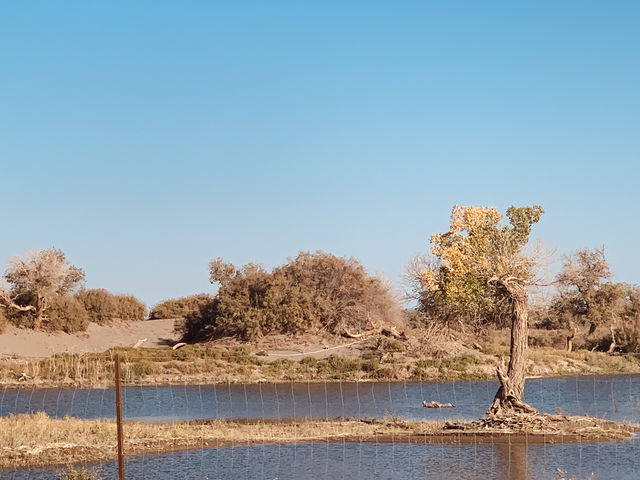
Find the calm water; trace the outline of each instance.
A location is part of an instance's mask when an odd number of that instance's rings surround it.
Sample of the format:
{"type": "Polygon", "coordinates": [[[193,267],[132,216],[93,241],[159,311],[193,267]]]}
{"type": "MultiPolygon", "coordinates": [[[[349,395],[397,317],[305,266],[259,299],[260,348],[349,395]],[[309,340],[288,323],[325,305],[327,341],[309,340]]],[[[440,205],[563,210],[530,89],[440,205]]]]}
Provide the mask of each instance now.
{"type": "MultiPolygon", "coordinates": [[[[279,418],[302,417],[322,418],[349,417],[382,417],[388,414],[410,419],[452,418],[477,418],[482,416],[491,402],[498,386],[497,381],[465,381],[441,383],[402,383],[392,382],[370,383],[312,383],[232,385],[179,385],[156,387],[131,387],[123,389],[124,415],[127,419],[172,420],[208,418],[279,418]],[[450,402],[456,405],[455,409],[427,409],[422,407],[422,400],[431,401],[450,402]]],[[[526,382],[525,399],[542,412],[555,413],[558,408],[568,413],[589,415],[617,420],[627,420],[640,423],[640,375],[623,376],[602,376],[531,379],[526,382]]],[[[55,417],[71,416],[83,418],[110,418],[115,416],[114,389],[43,389],[23,390],[6,388],[0,392],[0,415],[41,411],[55,417]]]]}
{"type": "MultiPolygon", "coordinates": [[[[230,447],[146,455],[127,459],[126,466],[128,479],[361,479],[554,479],[558,468],[579,480],[585,479],[593,472],[596,479],[640,479],[640,439],[622,443],[584,443],[561,445],[421,445],[370,443],[236,446],[230,447]]],[[[124,391],[124,412],[126,418],[154,421],[220,417],[229,418],[277,418],[298,417],[331,418],[342,416],[363,417],[380,417],[389,414],[411,419],[448,418],[477,418],[483,415],[497,388],[497,381],[466,381],[445,383],[332,383],[193,386],[131,387],[124,391]],[[457,408],[440,410],[422,408],[422,400],[454,403],[457,408]]],[[[559,408],[568,413],[590,415],[640,423],[640,375],[626,376],[568,377],[527,380],[525,399],[541,411],[553,413],[559,408]]],[[[114,390],[68,389],[41,389],[25,390],[5,389],[0,392],[0,414],[45,411],[52,416],[70,415],[85,418],[114,417],[114,390]]],[[[57,469],[0,470],[0,479],[55,479],[57,469]]],[[[98,470],[104,480],[117,478],[116,464],[112,461],[85,466],[98,470]]]]}
{"type": "MultiPolygon", "coordinates": [[[[125,469],[128,479],[170,480],[177,479],[220,479],[231,480],[246,479],[289,480],[384,479],[397,480],[420,479],[464,480],[493,479],[516,480],[553,480],[559,467],[575,478],[582,480],[593,472],[598,479],[637,480],[640,475],[640,441],[621,443],[513,446],[467,445],[424,445],[356,443],[246,446],[241,445],[223,448],[140,456],[126,460],[125,469]]],[[[40,480],[56,478],[56,469],[0,471],[0,479],[25,480],[40,480]]],[[[99,471],[104,480],[117,479],[117,465],[113,462],[85,466],[99,471]]]]}

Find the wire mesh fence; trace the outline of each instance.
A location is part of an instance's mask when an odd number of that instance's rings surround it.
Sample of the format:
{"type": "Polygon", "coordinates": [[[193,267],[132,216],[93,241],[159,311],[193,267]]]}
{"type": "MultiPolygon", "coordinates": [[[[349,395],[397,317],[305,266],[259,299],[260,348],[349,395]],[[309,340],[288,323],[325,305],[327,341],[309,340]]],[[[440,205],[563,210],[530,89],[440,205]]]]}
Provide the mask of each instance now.
{"type": "MultiPolygon", "coordinates": [[[[601,478],[640,479],[640,443],[636,438],[622,442],[602,442],[575,438],[570,442],[533,440],[533,436],[484,436],[459,434],[455,439],[409,440],[392,427],[405,421],[445,422],[451,419],[476,419],[483,416],[498,387],[497,381],[346,382],[342,380],[270,383],[167,384],[135,385],[128,383],[124,368],[123,405],[126,479],[334,479],[338,478],[433,479],[503,478],[508,479],[601,478]],[[424,408],[423,402],[453,403],[454,408],[424,408]]],[[[15,419],[13,437],[18,442],[21,435],[42,436],[40,447],[57,449],[61,463],[77,457],[76,467],[97,472],[102,479],[117,478],[115,430],[110,430],[115,414],[115,388],[65,387],[43,388],[33,385],[27,388],[3,387],[0,396],[0,417],[15,419]],[[76,455],[78,449],[92,450],[84,435],[103,435],[102,457],[76,455]],[[84,419],[64,446],[65,423],[50,425],[45,422],[57,419],[62,422],[84,419]],[[20,433],[39,411],[47,414],[40,427],[20,433]],[[50,429],[61,428],[57,437],[50,429]]],[[[591,416],[629,423],[640,423],[640,375],[578,376],[527,379],[525,398],[541,412],[591,416]]],[[[25,467],[18,461],[0,471],[0,479],[56,479],[61,466],[25,467]]],[[[35,454],[26,444],[22,456],[35,454]]],[[[19,445],[4,445],[5,451],[19,445]]]]}

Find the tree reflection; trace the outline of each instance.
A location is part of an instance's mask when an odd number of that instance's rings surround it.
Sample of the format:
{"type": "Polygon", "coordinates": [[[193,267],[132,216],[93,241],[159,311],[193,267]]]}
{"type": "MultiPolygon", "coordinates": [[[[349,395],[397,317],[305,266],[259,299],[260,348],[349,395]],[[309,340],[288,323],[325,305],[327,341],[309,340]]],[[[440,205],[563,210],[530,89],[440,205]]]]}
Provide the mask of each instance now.
{"type": "Polygon", "coordinates": [[[530,478],[527,467],[527,444],[501,444],[495,446],[497,466],[500,480],[527,480],[530,478]]]}

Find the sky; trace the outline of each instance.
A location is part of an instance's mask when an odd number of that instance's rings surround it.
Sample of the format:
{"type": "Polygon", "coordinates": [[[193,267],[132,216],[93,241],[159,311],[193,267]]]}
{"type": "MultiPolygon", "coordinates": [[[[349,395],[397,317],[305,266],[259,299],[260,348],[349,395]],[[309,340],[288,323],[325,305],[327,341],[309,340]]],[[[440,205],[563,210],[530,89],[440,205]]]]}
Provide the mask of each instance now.
{"type": "Polygon", "coordinates": [[[214,290],[208,282],[208,262],[217,256],[237,265],[255,261],[270,269],[302,251],[319,250],[358,258],[371,273],[384,272],[399,285],[404,268],[412,256],[429,250],[429,234],[446,231],[453,204],[497,206],[502,212],[511,205],[542,205],[546,212],[532,233],[560,258],[580,248],[605,246],[615,281],[640,283],[638,246],[640,191],[640,1],[441,2],[377,1],[270,2],[158,1],[3,2],[0,18],[0,189],[2,210],[0,264],[29,250],[57,247],[86,272],[87,287],[134,294],[149,304],[173,297],[214,290]]]}

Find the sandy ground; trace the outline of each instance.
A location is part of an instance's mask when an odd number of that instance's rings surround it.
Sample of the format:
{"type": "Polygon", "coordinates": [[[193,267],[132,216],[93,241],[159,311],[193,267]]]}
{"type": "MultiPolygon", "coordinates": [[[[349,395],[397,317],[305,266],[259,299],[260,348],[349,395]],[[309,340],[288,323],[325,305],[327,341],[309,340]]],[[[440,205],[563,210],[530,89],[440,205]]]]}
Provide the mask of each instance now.
{"type": "MultiPolygon", "coordinates": [[[[43,358],[62,352],[76,353],[101,352],[116,346],[129,347],[134,346],[139,340],[146,339],[140,346],[146,348],[174,345],[180,338],[174,331],[174,319],[162,319],[128,323],[119,323],[101,326],[90,322],[87,331],[76,334],[37,332],[8,325],[0,337],[0,357],[43,358]]],[[[270,335],[250,344],[253,352],[260,352],[264,360],[270,361],[283,358],[299,360],[305,356],[321,358],[334,354],[349,357],[356,357],[360,355],[360,349],[371,340],[367,338],[357,340],[328,336],[324,337],[307,334],[302,334],[294,337],[285,335],[270,335]]],[[[230,349],[243,343],[235,339],[220,339],[212,342],[212,346],[230,349]]]]}
{"type": "Polygon", "coordinates": [[[134,345],[140,340],[147,339],[141,346],[149,348],[168,345],[172,345],[178,341],[178,336],[174,331],[174,321],[170,319],[163,319],[101,326],[91,322],[87,331],[76,334],[38,332],[17,328],[9,325],[0,336],[0,356],[37,357],[47,357],[57,353],[67,352],[72,353],[102,352],[112,347],[119,346],[129,347],[134,345]]]}

